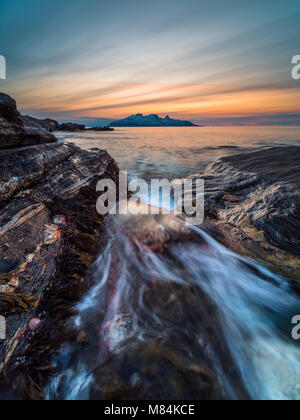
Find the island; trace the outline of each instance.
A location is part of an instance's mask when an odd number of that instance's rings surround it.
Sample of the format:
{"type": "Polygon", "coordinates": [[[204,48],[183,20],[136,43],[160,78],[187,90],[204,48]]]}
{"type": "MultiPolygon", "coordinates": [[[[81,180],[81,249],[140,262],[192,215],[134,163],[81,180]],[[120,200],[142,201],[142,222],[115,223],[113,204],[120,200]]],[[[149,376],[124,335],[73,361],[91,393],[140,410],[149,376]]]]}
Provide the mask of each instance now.
{"type": "Polygon", "coordinates": [[[135,114],[137,115],[132,115],[124,119],[114,121],[108,126],[113,127],[193,127],[197,126],[190,121],[186,121],[173,119],[168,116],[164,118],[159,117],[157,114],[153,114],[145,116],[142,114],[135,114]]]}

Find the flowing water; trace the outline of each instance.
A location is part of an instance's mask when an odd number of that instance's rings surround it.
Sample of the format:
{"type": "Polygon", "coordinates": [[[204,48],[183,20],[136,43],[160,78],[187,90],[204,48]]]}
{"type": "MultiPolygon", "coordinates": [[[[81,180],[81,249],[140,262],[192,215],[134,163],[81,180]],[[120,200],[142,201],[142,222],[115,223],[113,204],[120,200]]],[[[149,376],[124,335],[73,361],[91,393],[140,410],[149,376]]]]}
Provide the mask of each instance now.
{"type": "MultiPolygon", "coordinates": [[[[93,285],[76,308],[77,316],[70,320],[70,327],[78,332],[77,344],[63,345],[54,361],[57,373],[47,388],[48,399],[216,399],[300,399],[300,344],[291,338],[292,318],[300,313],[300,300],[287,281],[256,262],[245,259],[223,247],[202,229],[188,226],[174,216],[110,216],[103,239],[103,246],[93,267],[93,285]]],[[[113,133],[80,135],[74,140],[84,148],[99,147],[107,149],[122,168],[129,170],[131,175],[178,177],[201,171],[204,165],[220,156],[272,145],[299,144],[300,132],[298,128],[246,128],[233,128],[157,129],[121,129],[113,133]]]]}

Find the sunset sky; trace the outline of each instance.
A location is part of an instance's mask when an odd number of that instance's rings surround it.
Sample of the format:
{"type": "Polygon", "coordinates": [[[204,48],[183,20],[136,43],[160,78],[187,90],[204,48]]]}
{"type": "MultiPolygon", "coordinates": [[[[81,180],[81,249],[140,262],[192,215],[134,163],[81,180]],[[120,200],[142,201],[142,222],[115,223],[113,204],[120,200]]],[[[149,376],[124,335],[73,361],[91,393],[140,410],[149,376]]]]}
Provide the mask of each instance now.
{"type": "Polygon", "coordinates": [[[300,53],[300,0],[249,0],[150,0],[63,0],[1,0],[0,33],[0,53],[7,58],[7,81],[0,81],[0,90],[15,97],[22,112],[36,116],[76,120],[91,118],[122,118],[134,113],[156,113],[203,123],[261,122],[300,123],[300,82],[291,78],[291,58],[300,53]]]}

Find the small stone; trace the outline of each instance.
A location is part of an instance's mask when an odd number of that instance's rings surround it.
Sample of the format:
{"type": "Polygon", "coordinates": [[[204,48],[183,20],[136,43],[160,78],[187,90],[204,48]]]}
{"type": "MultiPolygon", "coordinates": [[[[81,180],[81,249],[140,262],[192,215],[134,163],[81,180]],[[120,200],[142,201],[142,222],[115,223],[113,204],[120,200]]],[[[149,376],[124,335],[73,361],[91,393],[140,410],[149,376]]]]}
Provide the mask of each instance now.
{"type": "Polygon", "coordinates": [[[29,325],[30,330],[33,332],[37,331],[37,330],[41,324],[41,320],[37,318],[34,318],[30,320],[29,325]]]}

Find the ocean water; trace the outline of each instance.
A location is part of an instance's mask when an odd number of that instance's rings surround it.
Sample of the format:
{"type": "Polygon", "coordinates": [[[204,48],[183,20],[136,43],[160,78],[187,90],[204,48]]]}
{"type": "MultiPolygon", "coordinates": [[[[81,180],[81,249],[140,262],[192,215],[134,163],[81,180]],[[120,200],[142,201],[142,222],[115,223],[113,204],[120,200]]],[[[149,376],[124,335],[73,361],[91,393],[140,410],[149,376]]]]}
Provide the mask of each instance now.
{"type": "MultiPolygon", "coordinates": [[[[300,312],[300,299],[286,279],[279,276],[257,262],[241,257],[222,246],[201,229],[188,227],[181,221],[169,216],[112,216],[105,228],[106,242],[92,268],[93,285],[74,309],[77,315],[69,321],[69,326],[86,339],[71,344],[65,343],[53,361],[56,371],[46,388],[47,400],[127,399],[213,399],[215,389],[221,399],[288,400],[300,400],[300,344],[291,338],[292,318],[300,312]],[[172,238],[164,250],[158,252],[147,243],[152,236],[158,244],[172,238]]],[[[58,133],[59,137],[77,144],[86,149],[97,147],[108,150],[122,169],[147,179],[151,176],[180,177],[200,172],[210,162],[222,156],[273,146],[300,145],[300,128],[266,127],[236,127],[232,128],[136,129],[118,129],[113,133],[58,133]]]]}
{"type": "Polygon", "coordinates": [[[126,170],[137,175],[147,178],[154,176],[156,177],[179,178],[202,171],[207,164],[223,156],[240,153],[244,151],[255,150],[272,146],[300,145],[300,127],[251,127],[196,127],[174,128],[116,128],[114,132],[104,132],[72,133],[57,132],[56,135],[61,139],[73,142],[83,148],[87,149],[96,147],[107,150],[116,161],[121,170],[126,170]]]}

